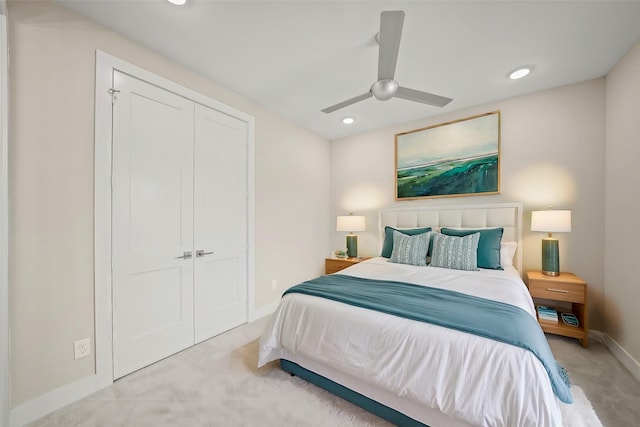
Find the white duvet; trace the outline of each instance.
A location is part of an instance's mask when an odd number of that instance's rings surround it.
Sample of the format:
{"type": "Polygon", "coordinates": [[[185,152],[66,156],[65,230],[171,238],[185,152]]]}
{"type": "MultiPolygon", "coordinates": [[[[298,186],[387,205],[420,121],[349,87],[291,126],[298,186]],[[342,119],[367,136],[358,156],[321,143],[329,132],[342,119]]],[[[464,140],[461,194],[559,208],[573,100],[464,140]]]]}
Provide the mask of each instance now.
{"type": "MultiPolygon", "coordinates": [[[[554,394],[547,374],[537,357],[524,349],[462,332],[307,295],[293,293],[284,296],[261,338],[259,352],[259,366],[280,358],[290,360],[383,403],[433,427],[451,424],[452,420],[461,425],[502,426],[562,426],[559,401],[554,394]]],[[[338,273],[365,278],[384,279],[445,288],[518,306],[535,316],[534,307],[526,287],[514,269],[503,271],[485,270],[470,272],[389,263],[386,258],[374,258],[355,265],[338,273]]]]}

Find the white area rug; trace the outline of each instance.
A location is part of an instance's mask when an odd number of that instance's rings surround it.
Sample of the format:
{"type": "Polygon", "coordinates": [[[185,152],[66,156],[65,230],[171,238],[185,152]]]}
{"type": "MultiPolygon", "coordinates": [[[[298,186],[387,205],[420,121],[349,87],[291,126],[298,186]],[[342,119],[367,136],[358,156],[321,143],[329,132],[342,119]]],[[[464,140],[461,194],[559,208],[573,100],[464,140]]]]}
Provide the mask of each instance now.
{"type": "MultiPolygon", "coordinates": [[[[256,369],[259,336],[264,324],[259,322],[241,327],[191,348],[132,374],[90,397],[68,406],[33,423],[32,426],[182,426],[193,427],[204,426],[225,427],[248,426],[287,427],[292,426],[319,427],[362,426],[391,426],[386,421],[307,382],[282,371],[277,363],[272,363],[260,369],[256,369]]],[[[565,427],[601,427],[600,423],[589,402],[580,388],[574,387],[573,391],[576,404],[563,406],[565,427]]]]}
{"type": "Polygon", "coordinates": [[[561,408],[563,417],[563,421],[564,427],[603,427],[588,399],[581,388],[574,385],[572,388],[572,392],[574,399],[574,403],[570,405],[565,404],[561,404],[561,408]]]}

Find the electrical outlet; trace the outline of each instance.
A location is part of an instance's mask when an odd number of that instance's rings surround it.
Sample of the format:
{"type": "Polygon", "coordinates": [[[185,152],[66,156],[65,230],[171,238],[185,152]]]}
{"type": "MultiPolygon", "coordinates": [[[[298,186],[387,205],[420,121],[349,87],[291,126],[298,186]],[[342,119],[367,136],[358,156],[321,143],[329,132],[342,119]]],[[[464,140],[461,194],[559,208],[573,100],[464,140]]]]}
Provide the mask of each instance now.
{"type": "Polygon", "coordinates": [[[90,342],[90,338],[86,338],[81,340],[77,341],[74,342],[74,353],[75,357],[73,358],[78,359],[87,356],[91,353],[90,342]]]}
{"type": "Polygon", "coordinates": [[[278,280],[274,279],[272,281],[272,288],[273,290],[277,289],[277,281],[278,280]]]}

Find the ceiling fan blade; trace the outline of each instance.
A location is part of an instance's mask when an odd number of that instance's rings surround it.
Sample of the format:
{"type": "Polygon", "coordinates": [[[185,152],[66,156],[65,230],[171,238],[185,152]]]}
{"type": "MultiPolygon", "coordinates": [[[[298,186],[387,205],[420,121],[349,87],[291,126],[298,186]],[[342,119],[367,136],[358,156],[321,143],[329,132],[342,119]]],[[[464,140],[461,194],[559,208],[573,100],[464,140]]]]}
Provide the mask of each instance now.
{"type": "Polygon", "coordinates": [[[387,79],[394,79],[395,72],[404,19],[404,11],[381,11],[379,38],[379,53],[378,76],[378,80],[387,79]]]}
{"type": "Polygon", "coordinates": [[[409,100],[431,105],[438,107],[443,107],[447,105],[453,99],[445,97],[425,92],[407,88],[403,87],[399,87],[394,97],[396,97],[409,100]]]}
{"type": "Polygon", "coordinates": [[[341,109],[350,105],[366,99],[371,97],[374,95],[370,92],[366,93],[347,100],[326,108],[321,110],[323,112],[327,114],[337,110],[341,109]]]}

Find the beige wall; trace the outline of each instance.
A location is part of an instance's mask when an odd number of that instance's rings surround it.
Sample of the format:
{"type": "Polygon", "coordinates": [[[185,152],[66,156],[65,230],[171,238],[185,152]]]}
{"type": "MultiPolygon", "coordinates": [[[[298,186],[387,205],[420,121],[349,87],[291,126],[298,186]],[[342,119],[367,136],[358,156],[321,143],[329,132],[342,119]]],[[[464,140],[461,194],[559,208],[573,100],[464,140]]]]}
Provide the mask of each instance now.
{"type": "Polygon", "coordinates": [[[95,51],[99,49],[252,115],[256,118],[255,167],[255,198],[256,308],[274,303],[288,286],[322,273],[323,259],[330,250],[326,231],[329,226],[329,142],[290,123],[249,100],[154,53],[49,2],[18,1],[9,3],[10,98],[10,235],[11,403],[12,407],[66,384],[93,374],[95,367],[93,358],[73,360],[73,342],[84,337],[94,337],[93,222],[93,147],[95,51]],[[278,280],[279,289],[271,290],[272,279],[278,280]]]}
{"type": "Polygon", "coordinates": [[[605,254],[605,307],[604,316],[605,332],[612,338],[634,358],[636,363],[640,363],[640,334],[637,329],[640,324],[640,311],[637,306],[640,301],[640,247],[635,241],[638,237],[637,227],[640,210],[640,169],[638,162],[640,153],[640,41],[620,61],[606,77],[606,221],[605,254]]]}
{"type": "Polygon", "coordinates": [[[11,407],[94,373],[93,358],[73,360],[72,341],[93,335],[93,107],[95,52],[97,48],[255,116],[256,120],[256,247],[256,307],[273,305],[286,287],[322,272],[323,257],[332,249],[344,247],[344,234],[331,231],[329,243],[325,231],[334,229],[335,215],[350,212],[367,214],[368,230],[358,235],[361,255],[377,254],[376,210],[383,207],[417,204],[466,204],[521,200],[525,207],[524,265],[531,270],[540,267],[540,234],[528,232],[531,210],[551,206],[573,210],[573,232],[559,236],[562,269],[577,273],[589,282],[591,329],[603,329],[639,361],[640,341],[632,329],[640,320],[634,306],[640,294],[636,285],[638,249],[628,240],[640,202],[636,194],[640,179],[637,166],[640,100],[640,45],[636,45],[605,79],[599,79],[506,100],[327,143],[324,139],[296,126],[247,99],[101,27],[48,2],[9,2],[10,91],[10,221],[11,407]],[[495,110],[502,111],[501,195],[406,202],[394,202],[393,137],[395,133],[495,110]],[[279,289],[271,290],[272,279],[278,280],[279,289]],[[605,116],[607,146],[605,159],[605,116]]]}
{"type": "MultiPolygon", "coordinates": [[[[530,211],[549,207],[572,210],[572,232],[553,235],[560,239],[560,261],[562,270],[575,272],[589,283],[591,329],[603,330],[604,186],[604,78],[496,102],[424,120],[378,130],[331,142],[332,214],[336,215],[350,212],[367,215],[367,231],[358,233],[360,255],[377,255],[377,209],[394,206],[490,203],[496,202],[519,201],[525,203],[523,259],[525,269],[539,269],[541,265],[541,240],[544,234],[530,232],[530,211]],[[487,112],[501,110],[501,195],[429,199],[420,201],[394,201],[394,134],[487,112]]],[[[333,232],[332,248],[344,247],[344,233],[333,232]]]]}

